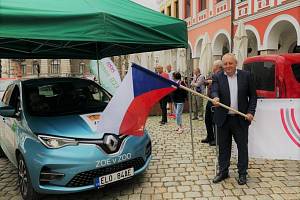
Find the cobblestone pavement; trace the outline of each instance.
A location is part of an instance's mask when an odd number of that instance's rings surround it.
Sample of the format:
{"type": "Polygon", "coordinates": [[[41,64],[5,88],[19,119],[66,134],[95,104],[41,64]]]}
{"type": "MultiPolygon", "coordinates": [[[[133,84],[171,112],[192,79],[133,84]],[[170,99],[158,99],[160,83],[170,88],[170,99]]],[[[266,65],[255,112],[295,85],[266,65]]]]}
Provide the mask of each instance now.
{"type": "MultiPolygon", "coordinates": [[[[214,176],[215,162],[215,148],[199,142],[205,137],[205,129],[202,121],[193,121],[195,158],[193,163],[191,143],[191,138],[189,130],[185,130],[182,134],[175,133],[175,121],[170,119],[168,124],[164,126],[158,126],[160,117],[149,117],[147,124],[148,129],[151,134],[153,143],[153,158],[149,168],[146,173],[125,182],[117,183],[100,190],[96,190],[75,194],[56,196],[48,196],[43,198],[47,200],[67,200],[71,199],[94,200],[98,199],[105,200],[125,200],[129,199],[136,200],[142,199],[143,200],[175,199],[232,200],[250,200],[257,199],[266,200],[273,199],[277,200],[286,199],[291,199],[300,200],[300,161],[278,160],[251,159],[249,169],[249,177],[247,185],[242,186],[238,185],[235,179],[237,175],[236,160],[232,158],[230,173],[230,178],[223,182],[214,185],[211,180],[214,176]]],[[[10,164],[8,160],[0,158],[0,200],[14,200],[21,199],[17,185],[17,177],[15,168],[10,164]]],[[[189,122],[188,115],[184,115],[184,123],[188,128],[189,122]]]]}

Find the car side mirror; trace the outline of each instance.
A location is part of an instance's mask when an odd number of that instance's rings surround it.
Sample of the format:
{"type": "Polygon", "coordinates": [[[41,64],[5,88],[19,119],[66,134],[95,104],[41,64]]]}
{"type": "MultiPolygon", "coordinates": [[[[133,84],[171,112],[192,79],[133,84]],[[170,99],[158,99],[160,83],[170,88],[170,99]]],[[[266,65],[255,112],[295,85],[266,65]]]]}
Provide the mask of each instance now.
{"type": "Polygon", "coordinates": [[[16,117],[16,109],[14,107],[10,106],[4,106],[0,107],[0,115],[4,117],[16,117]]]}

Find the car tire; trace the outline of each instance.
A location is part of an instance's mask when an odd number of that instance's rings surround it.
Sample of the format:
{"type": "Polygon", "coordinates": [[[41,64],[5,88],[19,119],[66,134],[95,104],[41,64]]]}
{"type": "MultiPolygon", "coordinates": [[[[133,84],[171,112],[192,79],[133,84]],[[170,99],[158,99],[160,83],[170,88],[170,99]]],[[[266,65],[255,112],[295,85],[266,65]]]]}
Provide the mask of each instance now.
{"type": "Polygon", "coordinates": [[[1,145],[0,148],[0,158],[6,157],[6,156],[3,150],[2,149],[1,145]]]}
{"type": "Polygon", "coordinates": [[[36,192],[33,188],[29,173],[24,159],[22,155],[20,153],[18,156],[18,183],[21,195],[24,200],[39,200],[41,196],[40,195],[40,194],[36,192]]]}

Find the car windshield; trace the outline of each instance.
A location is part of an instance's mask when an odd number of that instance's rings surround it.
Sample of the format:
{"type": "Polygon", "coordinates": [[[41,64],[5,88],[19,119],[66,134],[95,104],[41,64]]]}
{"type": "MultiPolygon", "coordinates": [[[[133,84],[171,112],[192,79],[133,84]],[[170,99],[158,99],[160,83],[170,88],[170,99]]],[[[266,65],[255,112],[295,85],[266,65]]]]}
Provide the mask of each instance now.
{"type": "Polygon", "coordinates": [[[32,81],[23,84],[24,103],[28,113],[33,116],[56,116],[76,114],[81,114],[97,112],[101,112],[104,110],[111,98],[111,97],[107,92],[94,82],[92,81],[81,79],[75,79],[67,80],[63,80],[49,81],[38,81],[36,82],[32,81]]]}

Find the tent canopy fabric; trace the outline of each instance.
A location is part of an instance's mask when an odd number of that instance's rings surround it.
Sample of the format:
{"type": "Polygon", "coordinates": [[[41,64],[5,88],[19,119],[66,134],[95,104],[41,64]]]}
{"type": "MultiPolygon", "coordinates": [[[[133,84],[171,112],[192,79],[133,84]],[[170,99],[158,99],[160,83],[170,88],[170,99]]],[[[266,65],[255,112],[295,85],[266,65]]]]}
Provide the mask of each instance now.
{"type": "Polygon", "coordinates": [[[175,48],[187,48],[187,30],[186,23],[182,20],[170,17],[137,4],[128,0],[61,0],[57,1],[49,0],[0,0],[0,58],[72,58],[99,59],[104,57],[142,52],[161,50],[175,48]]]}

